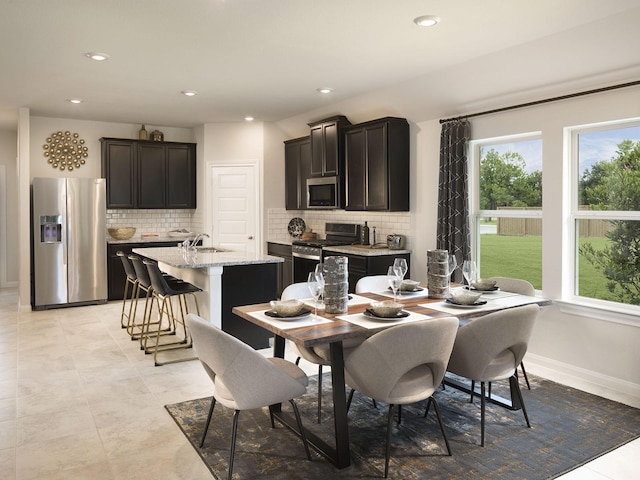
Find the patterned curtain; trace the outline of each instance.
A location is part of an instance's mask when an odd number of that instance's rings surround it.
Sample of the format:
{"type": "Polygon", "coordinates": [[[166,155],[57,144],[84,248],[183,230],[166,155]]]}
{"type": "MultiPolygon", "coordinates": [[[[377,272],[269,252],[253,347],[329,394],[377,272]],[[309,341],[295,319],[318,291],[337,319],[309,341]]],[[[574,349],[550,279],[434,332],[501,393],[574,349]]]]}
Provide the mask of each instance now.
{"type": "Polygon", "coordinates": [[[437,241],[436,245],[438,249],[444,249],[455,255],[459,267],[451,279],[456,282],[462,282],[461,266],[464,259],[470,259],[470,228],[469,230],[467,155],[468,142],[470,137],[470,122],[465,119],[446,122],[442,124],[440,151],[439,182],[438,207],[437,241]]]}

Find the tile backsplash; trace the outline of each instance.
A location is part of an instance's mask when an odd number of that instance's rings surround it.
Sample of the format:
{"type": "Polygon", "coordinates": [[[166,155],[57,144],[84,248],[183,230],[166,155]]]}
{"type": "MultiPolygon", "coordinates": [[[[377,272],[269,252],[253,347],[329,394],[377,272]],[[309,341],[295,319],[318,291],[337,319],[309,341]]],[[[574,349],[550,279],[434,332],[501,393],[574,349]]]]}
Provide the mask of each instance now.
{"type": "Polygon", "coordinates": [[[322,239],[325,235],[325,222],[364,224],[366,220],[370,229],[370,241],[373,242],[373,228],[376,227],[376,242],[385,243],[387,234],[399,234],[405,236],[405,248],[411,249],[410,236],[410,212],[357,212],[337,210],[306,210],[294,211],[281,208],[268,209],[268,241],[291,241],[292,237],[288,233],[287,227],[292,218],[299,217],[305,221],[307,229],[317,233],[322,239]]]}
{"type": "Polygon", "coordinates": [[[166,233],[171,230],[184,228],[193,231],[201,231],[202,229],[200,218],[193,210],[175,209],[150,209],[112,210],[108,209],[106,217],[107,228],[129,226],[137,228],[136,236],[155,233],[161,235],[166,233]]]}

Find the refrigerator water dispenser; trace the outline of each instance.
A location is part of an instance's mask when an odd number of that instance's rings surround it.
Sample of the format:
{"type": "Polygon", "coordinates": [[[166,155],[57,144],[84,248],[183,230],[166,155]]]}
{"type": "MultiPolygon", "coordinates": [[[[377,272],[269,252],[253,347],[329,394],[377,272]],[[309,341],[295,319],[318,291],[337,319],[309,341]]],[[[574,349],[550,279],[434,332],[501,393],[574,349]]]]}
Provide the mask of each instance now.
{"type": "Polygon", "coordinates": [[[58,243],[62,242],[62,217],[59,215],[49,216],[49,215],[40,216],[40,243],[58,243]]]}

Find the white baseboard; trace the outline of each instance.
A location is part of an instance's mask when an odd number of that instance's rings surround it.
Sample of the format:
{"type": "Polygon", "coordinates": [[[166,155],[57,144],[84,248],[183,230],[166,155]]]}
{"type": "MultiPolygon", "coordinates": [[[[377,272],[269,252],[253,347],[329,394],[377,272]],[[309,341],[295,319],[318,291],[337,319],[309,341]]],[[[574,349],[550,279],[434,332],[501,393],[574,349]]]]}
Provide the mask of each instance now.
{"type": "Polygon", "coordinates": [[[640,385],[561,362],[528,352],[525,359],[525,366],[527,371],[544,378],[596,395],[640,409],[640,385]]]}

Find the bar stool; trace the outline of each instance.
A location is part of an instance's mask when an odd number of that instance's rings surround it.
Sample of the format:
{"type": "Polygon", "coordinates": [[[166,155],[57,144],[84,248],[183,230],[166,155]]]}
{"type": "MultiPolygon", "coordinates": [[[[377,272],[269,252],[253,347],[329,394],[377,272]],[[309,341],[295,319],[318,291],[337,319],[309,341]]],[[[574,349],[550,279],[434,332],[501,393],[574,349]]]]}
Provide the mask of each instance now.
{"type": "Polygon", "coordinates": [[[120,251],[116,252],[116,254],[121,259],[126,276],[125,287],[124,285],[123,302],[121,316],[121,328],[127,328],[132,320],[131,314],[134,306],[134,298],[137,292],[138,282],[134,268],[124,252],[120,251]],[[127,301],[129,305],[128,311],[125,314],[127,301]],[[129,288],[131,289],[129,295],[129,288]]]}
{"type": "Polygon", "coordinates": [[[187,327],[186,318],[189,313],[187,295],[190,295],[193,299],[197,315],[200,315],[196,294],[203,290],[187,282],[170,283],[165,279],[156,262],[144,259],[143,262],[147,269],[153,287],[152,294],[157,299],[159,307],[158,329],[155,338],[155,346],[151,348],[145,347],[145,353],[154,353],[154,362],[156,366],[197,359],[197,357],[183,358],[159,362],[157,356],[159,352],[176,349],[192,347],[192,339],[187,327]],[[177,324],[182,325],[183,339],[168,343],[160,343],[162,322],[165,316],[177,335],[177,324]],[[175,316],[172,301],[173,297],[177,297],[180,313],[179,317],[175,316]]]}
{"type": "MultiPolygon", "coordinates": [[[[138,283],[134,303],[133,311],[127,332],[131,336],[132,340],[140,340],[141,345],[141,349],[146,351],[146,340],[149,334],[155,334],[157,329],[159,329],[159,321],[153,322],[151,320],[154,299],[153,292],[153,287],[147,269],[142,260],[139,256],[131,254],[128,257],[134,268],[138,283]],[[137,314],[137,307],[141,291],[144,292],[145,299],[144,310],[141,321],[136,322],[137,314]],[[150,327],[156,325],[156,330],[150,330],[150,327]]],[[[171,329],[165,329],[164,334],[169,334],[173,333],[171,329]]]]}

